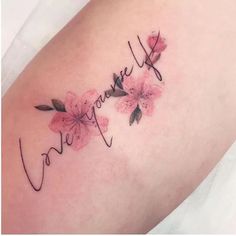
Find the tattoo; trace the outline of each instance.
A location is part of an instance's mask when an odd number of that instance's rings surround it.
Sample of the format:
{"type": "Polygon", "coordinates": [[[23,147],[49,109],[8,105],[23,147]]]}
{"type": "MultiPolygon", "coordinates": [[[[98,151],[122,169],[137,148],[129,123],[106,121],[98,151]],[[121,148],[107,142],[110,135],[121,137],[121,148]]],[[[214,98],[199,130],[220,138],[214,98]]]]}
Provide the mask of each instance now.
{"type": "Polygon", "coordinates": [[[109,121],[107,117],[102,116],[98,116],[96,110],[101,108],[108,98],[114,97],[118,99],[116,105],[117,111],[129,114],[129,125],[131,126],[135,121],[138,125],[143,115],[152,116],[154,109],[154,101],[161,96],[162,86],[154,83],[152,73],[161,82],[163,79],[161,74],[155,65],[160,58],[162,52],[166,47],[165,39],[161,37],[159,31],[158,35],[154,33],[148,37],[147,42],[150,52],[147,51],[139,36],[136,37],[144,54],[143,60],[138,60],[129,40],[128,46],[135,63],[129,67],[125,67],[120,71],[119,75],[113,73],[113,82],[110,86],[110,89],[104,91],[103,94],[98,94],[95,89],[86,91],[81,97],[72,92],[67,92],[64,101],[57,99],[52,99],[50,104],[43,104],[34,106],[37,110],[45,112],[53,112],[53,117],[49,124],[50,130],[59,134],[60,140],[60,144],[59,148],[52,146],[45,152],[42,153],[42,170],[41,181],[37,188],[34,184],[26,167],[24,156],[23,154],[22,139],[19,137],[19,146],[21,159],[26,176],[30,184],[35,191],[41,191],[44,182],[45,166],[50,166],[52,154],[63,155],[65,145],[77,151],[87,145],[93,136],[100,136],[107,147],[112,147],[113,136],[108,139],[104,134],[107,130],[109,121]],[[132,75],[135,65],[139,68],[143,68],[144,72],[139,77],[135,78],[132,75]]]}

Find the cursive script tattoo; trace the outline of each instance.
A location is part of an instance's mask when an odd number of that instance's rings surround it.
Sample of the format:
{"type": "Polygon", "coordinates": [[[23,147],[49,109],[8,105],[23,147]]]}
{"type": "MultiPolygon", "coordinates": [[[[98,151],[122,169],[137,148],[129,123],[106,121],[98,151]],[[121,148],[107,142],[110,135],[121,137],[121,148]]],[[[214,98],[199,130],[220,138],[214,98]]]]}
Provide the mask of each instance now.
{"type": "Polygon", "coordinates": [[[59,133],[60,139],[60,146],[61,147],[57,148],[53,146],[49,148],[47,152],[40,154],[44,157],[42,160],[42,171],[40,185],[39,183],[38,187],[35,185],[31,179],[31,178],[25,163],[25,159],[23,153],[23,149],[22,145],[21,138],[19,140],[19,144],[20,154],[24,170],[28,180],[30,184],[35,191],[40,191],[43,185],[45,173],[45,165],[48,166],[52,165],[51,164],[51,154],[56,152],[58,155],[62,155],[64,150],[64,145],[66,144],[69,146],[73,143],[69,142],[69,139],[67,135],[66,134],[64,142],[63,140],[63,135],[60,131],[59,133]]]}
{"type": "Polygon", "coordinates": [[[143,115],[152,116],[154,109],[154,100],[158,99],[161,96],[162,88],[160,85],[154,84],[151,78],[150,70],[152,70],[159,81],[162,81],[162,76],[161,74],[154,64],[160,59],[162,51],[166,49],[165,39],[161,37],[159,31],[158,35],[154,34],[148,37],[147,42],[151,50],[148,54],[139,36],[137,36],[138,41],[144,53],[144,59],[141,61],[138,60],[135,54],[130,42],[128,42],[129,47],[132,55],[137,65],[140,69],[147,65],[147,68],[142,75],[137,78],[133,78],[130,73],[130,75],[124,79],[124,77],[118,76],[114,73],[114,78],[117,82],[119,89],[115,91],[108,91],[115,97],[120,97],[116,105],[116,109],[120,112],[130,114],[129,121],[130,127],[135,121],[139,123],[143,115]]]}
{"type": "Polygon", "coordinates": [[[50,104],[44,104],[36,105],[35,108],[40,111],[54,113],[49,125],[51,131],[59,134],[60,141],[59,148],[52,146],[45,152],[41,153],[42,161],[41,181],[38,185],[33,183],[25,161],[22,142],[22,138],[19,138],[19,145],[20,155],[24,171],[31,186],[35,191],[41,191],[44,182],[45,170],[45,166],[49,167],[51,164],[51,157],[53,154],[62,155],[64,151],[65,145],[77,151],[86,146],[94,136],[100,136],[107,147],[111,148],[114,137],[107,138],[104,133],[108,130],[109,119],[106,117],[98,116],[96,110],[101,109],[106,100],[112,97],[118,98],[116,105],[117,111],[130,114],[129,119],[130,127],[134,122],[139,123],[143,115],[152,116],[154,109],[154,101],[161,96],[162,88],[160,85],[154,83],[152,73],[159,81],[163,80],[162,76],[156,65],[160,58],[162,53],[166,48],[165,39],[161,37],[160,32],[158,34],[152,33],[147,39],[148,51],[145,47],[139,36],[136,37],[144,55],[142,60],[138,60],[129,40],[128,47],[135,63],[129,67],[125,66],[118,74],[113,73],[113,81],[109,89],[100,94],[94,89],[87,91],[81,96],[76,95],[75,93],[70,91],[66,93],[64,101],[57,99],[52,99],[50,104]],[[145,69],[139,77],[135,78],[132,75],[135,65],[139,68],[145,69]]]}

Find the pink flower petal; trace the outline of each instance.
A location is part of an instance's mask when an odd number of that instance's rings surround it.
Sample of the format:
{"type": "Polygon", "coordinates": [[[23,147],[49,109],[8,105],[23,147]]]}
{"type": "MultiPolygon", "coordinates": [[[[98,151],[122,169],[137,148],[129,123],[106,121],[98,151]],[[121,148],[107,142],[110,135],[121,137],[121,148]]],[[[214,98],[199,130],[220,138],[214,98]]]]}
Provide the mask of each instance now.
{"type": "Polygon", "coordinates": [[[129,76],[130,77],[126,77],[124,80],[123,85],[124,90],[130,95],[133,96],[135,96],[137,92],[137,85],[136,81],[133,77],[129,76]]]}
{"type": "Polygon", "coordinates": [[[149,99],[154,100],[159,97],[161,96],[161,89],[160,87],[156,85],[144,84],[143,91],[143,96],[145,99],[149,99]]]}
{"type": "Polygon", "coordinates": [[[152,35],[148,37],[147,42],[150,48],[153,49],[153,51],[159,54],[160,53],[165,50],[165,49],[167,46],[165,42],[165,39],[160,36],[159,37],[158,39],[158,35],[152,35]],[[153,48],[154,46],[154,49],[153,48]]]}
{"type": "Polygon", "coordinates": [[[79,115],[81,112],[81,102],[78,96],[75,94],[71,92],[67,92],[65,102],[65,108],[68,113],[75,115],[79,115]]]}
{"type": "MultiPolygon", "coordinates": [[[[89,112],[94,104],[94,102],[98,99],[99,95],[97,91],[94,89],[92,90],[90,90],[84,93],[81,97],[81,105],[82,103],[81,112],[82,114],[89,113],[91,113],[89,112]]],[[[87,114],[89,115],[91,114],[87,114]]]]}
{"type": "Polygon", "coordinates": [[[81,122],[80,125],[77,126],[75,130],[72,131],[74,132],[69,134],[72,135],[73,139],[72,147],[74,150],[78,150],[82,148],[88,144],[91,138],[91,135],[88,128],[84,125],[81,122]]]}
{"type": "Polygon", "coordinates": [[[69,113],[65,112],[57,112],[54,116],[49,125],[49,127],[52,131],[57,132],[64,132],[68,130],[70,126],[70,125],[73,121],[71,115],[69,113]]]}
{"type": "Polygon", "coordinates": [[[137,94],[139,94],[143,93],[144,85],[148,83],[151,83],[150,76],[150,75],[146,70],[141,76],[136,79],[136,86],[137,94]]]}
{"type": "Polygon", "coordinates": [[[141,99],[139,105],[140,103],[140,107],[141,109],[143,114],[149,116],[151,116],[153,113],[154,108],[154,104],[152,100],[145,99],[141,99]]]}
{"type": "Polygon", "coordinates": [[[135,100],[133,96],[126,95],[128,96],[123,96],[125,97],[120,98],[116,104],[116,109],[120,112],[125,113],[129,113],[133,112],[133,111],[136,107],[138,103],[136,99],[135,100]]]}
{"type": "MultiPolygon", "coordinates": [[[[109,122],[108,118],[100,116],[97,116],[96,118],[102,133],[106,132],[108,128],[108,124],[109,122]]],[[[89,129],[92,135],[96,135],[94,136],[100,135],[100,131],[99,130],[96,122],[94,121],[96,120],[90,120],[92,121],[87,121],[87,126],[89,129]]]]}

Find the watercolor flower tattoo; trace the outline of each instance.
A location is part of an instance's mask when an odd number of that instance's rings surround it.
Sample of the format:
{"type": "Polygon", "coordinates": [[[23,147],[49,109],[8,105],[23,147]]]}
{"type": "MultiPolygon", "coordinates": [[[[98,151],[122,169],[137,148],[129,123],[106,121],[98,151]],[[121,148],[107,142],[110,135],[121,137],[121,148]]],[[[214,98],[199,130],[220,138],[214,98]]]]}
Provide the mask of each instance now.
{"type": "Polygon", "coordinates": [[[90,140],[92,136],[96,136],[100,135],[98,125],[103,133],[107,131],[108,123],[108,118],[101,116],[96,116],[96,117],[91,114],[91,109],[94,103],[99,96],[96,90],[89,90],[80,97],[75,94],[71,92],[67,92],[64,104],[62,101],[56,99],[52,99],[52,106],[45,105],[41,105],[34,107],[42,111],[56,110],[56,112],[51,121],[49,127],[52,131],[57,133],[61,132],[63,134],[67,135],[67,140],[70,140],[71,145],[74,150],[78,150],[87,145],[90,140]]]}
{"type": "Polygon", "coordinates": [[[35,191],[40,191],[44,182],[44,178],[45,166],[50,166],[51,162],[51,157],[55,155],[63,155],[65,146],[70,146],[77,151],[87,145],[94,136],[100,136],[108,148],[112,146],[113,137],[107,140],[104,134],[108,129],[108,125],[109,121],[107,117],[98,116],[96,111],[102,107],[106,100],[112,97],[118,98],[115,106],[118,112],[129,114],[129,124],[131,126],[135,122],[139,124],[143,116],[152,116],[155,106],[155,102],[161,95],[162,91],[162,76],[156,65],[160,58],[162,53],[167,47],[165,40],[159,33],[157,34],[153,33],[147,38],[146,42],[148,51],[137,34],[137,38],[140,48],[144,54],[140,62],[137,57],[129,40],[128,45],[133,59],[133,63],[129,68],[125,66],[119,75],[113,74],[113,84],[110,84],[110,89],[106,90],[102,94],[98,94],[95,89],[90,90],[79,96],[72,92],[67,92],[64,101],[56,99],[52,99],[50,105],[36,105],[35,109],[46,112],[54,112],[49,125],[50,130],[58,134],[60,139],[59,145],[49,147],[46,151],[41,153],[42,159],[42,172],[39,184],[35,184],[31,177],[25,162],[24,153],[21,136],[19,139],[19,147],[22,164],[27,178],[30,184],[35,191]],[[140,76],[134,77],[133,72],[134,66],[143,70],[140,76]],[[156,77],[155,82],[153,76],[156,77]]]}
{"type": "Polygon", "coordinates": [[[123,83],[123,89],[127,94],[121,98],[119,100],[116,105],[116,107],[119,112],[132,114],[130,116],[129,124],[132,125],[135,120],[138,124],[141,119],[142,115],[142,114],[150,116],[153,112],[154,106],[154,100],[161,96],[161,89],[158,85],[152,84],[151,78],[150,78],[148,73],[146,73],[140,77],[136,79],[130,76],[125,79],[123,83]]]}
{"type": "MultiPolygon", "coordinates": [[[[52,99],[52,105],[39,105],[34,107],[37,109],[43,111],[56,111],[48,127],[54,132],[63,134],[66,136],[67,144],[70,144],[74,150],[78,150],[88,144],[92,136],[101,135],[106,143],[103,133],[107,131],[108,127],[108,118],[96,115],[95,112],[94,107],[100,108],[105,99],[102,99],[102,96],[98,94],[96,90],[89,90],[81,96],[78,96],[72,92],[67,92],[64,103],[57,99],[52,99]]],[[[114,85],[112,89],[104,91],[105,98],[114,97],[118,97],[119,99],[116,104],[117,111],[130,114],[129,119],[129,125],[132,125],[136,121],[137,125],[139,123],[143,115],[150,116],[153,114],[155,100],[159,98],[162,90],[161,86],[154,83],[150,71],[153,66],[160,58],[161,54],[166,48],[165,39],[160,36],[160,33],[150,35],[147,39],[147,44],[151,50],[150,54],[146,54],[143,64],[147,66],[142,75],[136,78],[132,76],[131,77],[132,69],[129,75],[125,74],[121,76],[113,75],[114,85]]]]}
{"type": "Polygon", "coordinates": [[[153,112],[154,108],[154,101],[161,96],[161,86],[154,84],[151,78],[149,71],[152,65],[156,63],[160,58],[161,52],[165,50],[167,46],[165,42],[165,39],[160,36],[160,33],[148,36],[147,43],[151,50],[150,55],[146,55],[145,61],[147,62],[147,69],[141,77],[135,78],[129,76],[125,78],[121,78],[115,74],[113,75],[113,79],[118,88],[114,91],[111,90],[107,91],[112,96],[117,97],[121,97],[117,103],[116,108],[119,112],[126,113],[130,113],[129,124],[132,125],[135,120],[138,124],[141,119],[143,115],[151,116],[153,112]]]}
{"type": "Polygon", "coordinates": [[[165,50],[167,46],[165,42],[165,39],[160,36],[160,32],[158,35],[154,34],[149,36],[147,40],[147,43],[150,48],[151,50],[152,48],[152,53],[150,57],[153,64],[157,62],[160,58],[161,54],[161,52],[165,50]]]}

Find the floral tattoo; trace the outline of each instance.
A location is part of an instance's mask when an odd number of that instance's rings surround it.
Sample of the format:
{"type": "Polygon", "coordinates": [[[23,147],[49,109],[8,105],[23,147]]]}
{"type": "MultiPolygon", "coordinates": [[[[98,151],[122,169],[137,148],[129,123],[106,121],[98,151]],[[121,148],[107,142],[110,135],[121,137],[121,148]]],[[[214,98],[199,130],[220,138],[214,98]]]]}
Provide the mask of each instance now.
{"type": "Polygon", "coordinates": [[[31,179],[25,163],[24,158],[21,138],[19,138],[19,144],[20,154],[24,170],[29,182],[35,191],[40,191],[43,186],[45,166],[50,166],[51,162],[50,158],[53,152],[62,156],[65,145],[72,147],[76,152],[88,144],[92,137],[97,136],[101,136],[107,147],[111,147],[113,138],[107,139],[104,134],[108,129],[109,119],[105,117],[97,115],[96,110],[101,108],[104,103],[111,97],[117,98],[115,107],[118,112],[129,114],[129,124],[131,126],[135,122],[139,124],[143,116],[151,116],[154,110],[155,102],[161,95],[163,85],[159,82],[163,80],[160,72],[156,66],[161,57],[161,53],[165,50],[167,46],[165,40],[159,33],[152,33],[147,39],[148,51],[144,46],[139,36],[137,38],[144,55],[142,61],[138,60],[130,42],[128,44],[130,51],[135,63],[130,68],[126,67],[118,74],[113,73],[113,84],[110,85],[110,89],[105,90],[103,94],[99,94],[95,89],[90,90],[79,96],[72,92],[67,92],[64,101],[57,99],[52,99],[50,105],[41,104],[35,106],[35,109],[46,112],[53,112],[52,119],[49,124],[50,130],[59,134],[60,140],[60,148],[52,146],[45,152],[40,155],[43,157],[42,164],[42,174],[40,183],[37,188],[31,179]],[[133,76],[133,70],[135,65],[144,71],[138,76],[133,76]]]}
{"type": "Polygon", "coordinates": [[[67,140],[70,140],[71,145],[74,150],[78,150],[85,146],[90,140],[92,136],[96,136],[100,135],[98,125],[103,133],[107,131],[108,123],[108,118],[100,116],[96,117],[92,115],[91,110],[93,104],[99,96],[96,90],[89,90],[80,97],[75,94],[71,92],[67,92],[64,104],[62,101],[56,99],[52,99],[52,106],[46,105],[41,105],[34,107],[42,111],[46,111],[55,110],[56,112],[51,121],[49,127],[52,131],[58,133],[60,132],[67,135],[67,140]]]}
{"type": "Polygon", "coordinates": [[[161,87],[156,84],[154,84],[150,76],[149,69],[154,64],[160,59],[161,53],[166,48],[165,39],[161,37],[160,34],[156,35],[152,35],[148,37],[147,41],[148,45],[152,51],[150,55],[146,57],[146,61],[150,63],[150,65],[147,65],[148,67],[144,74],[137,78],[133,78],[131,75],[126,78],[120,78],[114,73],[113,78],[119,88],[114,91],[110,90],[111,95],[115,97],[121,97],[116,105],[116,109],[120,112],[130,114],[129,123],[131,126],[135,120],[138,124],[141,119],[143,114],[148,116],[152,115],[154,108],[154,101],[161,96],[161,87]]]}
{"type": "Polygon", "coordinates": [[[119,112],[126,113],[130,114],[129,123],[131,126],[135,120],[138,124],[142,117],[142,114],[150,116],[153,112],[154,106],[154,100],[161,96],[161,89],[158,85],[153,84],[149,76],[149,73],[145,73],[145,74],[136,79],[130,76],[125,79],[122,84],[122,89],[125,93],[118,101],[116,105],[116,108],[119,112]]]}

